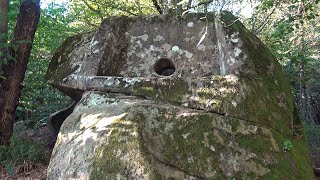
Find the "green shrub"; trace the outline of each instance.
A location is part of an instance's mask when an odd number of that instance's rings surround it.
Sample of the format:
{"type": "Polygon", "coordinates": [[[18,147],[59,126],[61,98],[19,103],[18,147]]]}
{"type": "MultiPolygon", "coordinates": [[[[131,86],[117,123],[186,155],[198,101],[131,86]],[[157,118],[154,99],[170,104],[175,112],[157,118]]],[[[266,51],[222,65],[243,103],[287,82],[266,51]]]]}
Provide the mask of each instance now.
{"type": "Polygon", "coordinates": [[[310,149],[311,154],[320,158],[320,129],[319,125],[317,125],[313,123],[304,123],[305,131],[306,131],[307,139],[310,149]]]}
{"type": "Polygon", "coordinates": [[[41,163],[45,161],[45,151],[43,147],[42,149],[42,146],[35,142],[31,140],[17,136],[12,136],[11,140],[10,141],[10,146],[0,146],[0,164],[4,166],[9,175],[12,176],[15,174],[15,167],[25,164],[26,162],[29,164],[27,165],[41,163]]]}

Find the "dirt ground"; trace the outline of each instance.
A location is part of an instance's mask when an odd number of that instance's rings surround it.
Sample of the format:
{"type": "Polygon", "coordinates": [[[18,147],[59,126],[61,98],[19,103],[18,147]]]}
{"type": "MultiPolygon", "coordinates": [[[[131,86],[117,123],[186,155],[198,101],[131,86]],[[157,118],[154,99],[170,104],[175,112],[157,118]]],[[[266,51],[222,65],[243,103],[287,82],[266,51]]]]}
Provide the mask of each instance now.
{"type": "Polygon", "coordinates": [[[8,172],[5,170],[4,166],[0,164],[0,180],[45,180],[46,178],[47,171],[47,167],[49,163],[51,154],[53,148],[53,144],[51,136],[49,129],[45,126],[40,128],[35,131],[31,130],[19,132],[18,135],[27,139],[31,139],[35,141],[40,143],[44,147],[45,151],[45,162],[43,163],[34,164],[30,162],[25,162],[22,164],[15,168],[15,175],[13,176],[9,176],[8,172]]]}
{"type": "Polygon", "coordinates": [[[2,175],[0,177],[1,180],[44,180],[46,179],[47,167],[45,166],[41,166],[43,167],[38,167],[32,170],[26,171],[28,172],[18,172],[15,176],[11,177],[5,171],[3,167],[0,167],[0,172],[2,172],[2,175]]]}

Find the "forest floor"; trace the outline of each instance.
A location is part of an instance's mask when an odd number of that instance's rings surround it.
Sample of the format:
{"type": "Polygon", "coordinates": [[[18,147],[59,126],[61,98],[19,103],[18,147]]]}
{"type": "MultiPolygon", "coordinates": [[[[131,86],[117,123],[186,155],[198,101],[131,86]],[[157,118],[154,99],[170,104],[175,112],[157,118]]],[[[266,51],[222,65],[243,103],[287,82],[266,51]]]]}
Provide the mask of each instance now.
{"type": "Polygon", "coordinates": [[[3,175],[0,176],[0,179],[3,180],[45,180],[46,178],[47,171],[47,167],[45,166],[41,167],[38,167],[34,169],[26,171],[27,172],[19,172],[14,176],[9,176],[1,166],[0,169],[1,172],[4,171],[3,175]]]}
{"type": "Polygon", "coordinates": [[[45,158],[44,162],[34,164],[34,163],[29,162],[25,162],[20,165],[17,168],[16,166],[14,170],[15,175],[14,176],[10,176],[9,174],[1,164],[0,165],[0,180],[45,180],[46,178],[47,173],[47,169],[50,159],[51,153],[53,149],[53,148],[50,131],[47,127],[42,127],[34,131],[30,130],[22,131],[18,133],[17,134],[17,135],[27,139],[32,140],[39,143],[41,145],[42,145],[45,152],[45,158]]]}

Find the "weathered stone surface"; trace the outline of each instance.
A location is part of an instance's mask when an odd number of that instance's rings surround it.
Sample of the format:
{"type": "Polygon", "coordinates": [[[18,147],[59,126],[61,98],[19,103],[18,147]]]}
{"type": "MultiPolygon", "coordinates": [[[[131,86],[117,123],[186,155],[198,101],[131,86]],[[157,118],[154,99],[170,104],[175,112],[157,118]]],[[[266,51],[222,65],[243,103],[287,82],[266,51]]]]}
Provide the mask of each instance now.
{"type": "Polygon", "coordinates": [[[47,75],[48,82],[75,99],[81,99],[73,112],[62,125],[52,156],[48,171],[48,179],[164,179],[168,178],[183,179],[251,179],[259,178],[266,179],[310,179],[314,177],[309,162],[305,139],[292,139],[293,127],[299,127],[300,123],[294,111],[294,106],[289,85],[284,77],[281,67],[270,51],[233,16],[225,11],[218,19],[209,13],[204,19],[202,14],[185,17],[114,17],[104,21],[97,31],[72,37],[67,40],[56,53],[50,65],[47,75]],[[294,145],[291,151],[285,152],[283,148],[283,142],[290,138],[294,145]]]}

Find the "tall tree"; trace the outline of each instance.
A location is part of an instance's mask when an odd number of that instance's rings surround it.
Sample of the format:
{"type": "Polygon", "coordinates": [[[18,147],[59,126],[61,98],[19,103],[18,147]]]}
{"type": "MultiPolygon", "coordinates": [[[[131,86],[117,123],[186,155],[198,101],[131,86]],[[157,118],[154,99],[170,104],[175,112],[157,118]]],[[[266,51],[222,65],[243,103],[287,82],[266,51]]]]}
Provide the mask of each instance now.
{"type": "Polygon", "coordinates": [[[40,15],[40,5],[39,7],[40,0],[24,0],[20,6],[19,15],[18,15],[13,37],[10,48],[8,50],[6,57],[0,59],[0,63],[2,64],[3,76],[4,78],[0,80],[0,144],[8,144],[13,132],[13,124],[15,112],[17,107],[20,95],[21,89],[21,84],[23,81],[27,67],[29,57],[31,52],[32,44],[39,19],[40,15]]]}
{"type": "Polygon", "coordinates": [[[6,37],[8,29],[8,12],[9,0],[0,0],[0,44],[2,44],[6,43],[7,40],[6,37]]]}
{"type": "MultiPolygon", "coordinates": [[[[3,60],[4,56],[4,53],[6,49],[4,45],[7,43],[8,24],[8,12],[9,0],[0,0],[0,63],[2,58],[3,60]]],[[[0,65],[0,78],[3,76],[1,76],[3,72],[2,71],[1,62],[0,65]]]]}
{"type": "Polygon", "coordinates": [[[300,74],[299,72],[300,91],[300,96],[301,110],[301,114],[302,118],[306,121],[308,120],[306,116],[307,116],[307,111],[306,106],[307,108],[306,102],[307,104],[306,93],[306,83],[305,64],[306,64],[305,57],[306,52],[305,45],[305,28],[304,24],[305,16],[305,8],[304,3],[305,2],[301,1],[298,6],[297,13],[298,19],[301,27],[299,31],[299,33],[301,41],[300,45],[299,62],[299,68],[300,74]]]}

